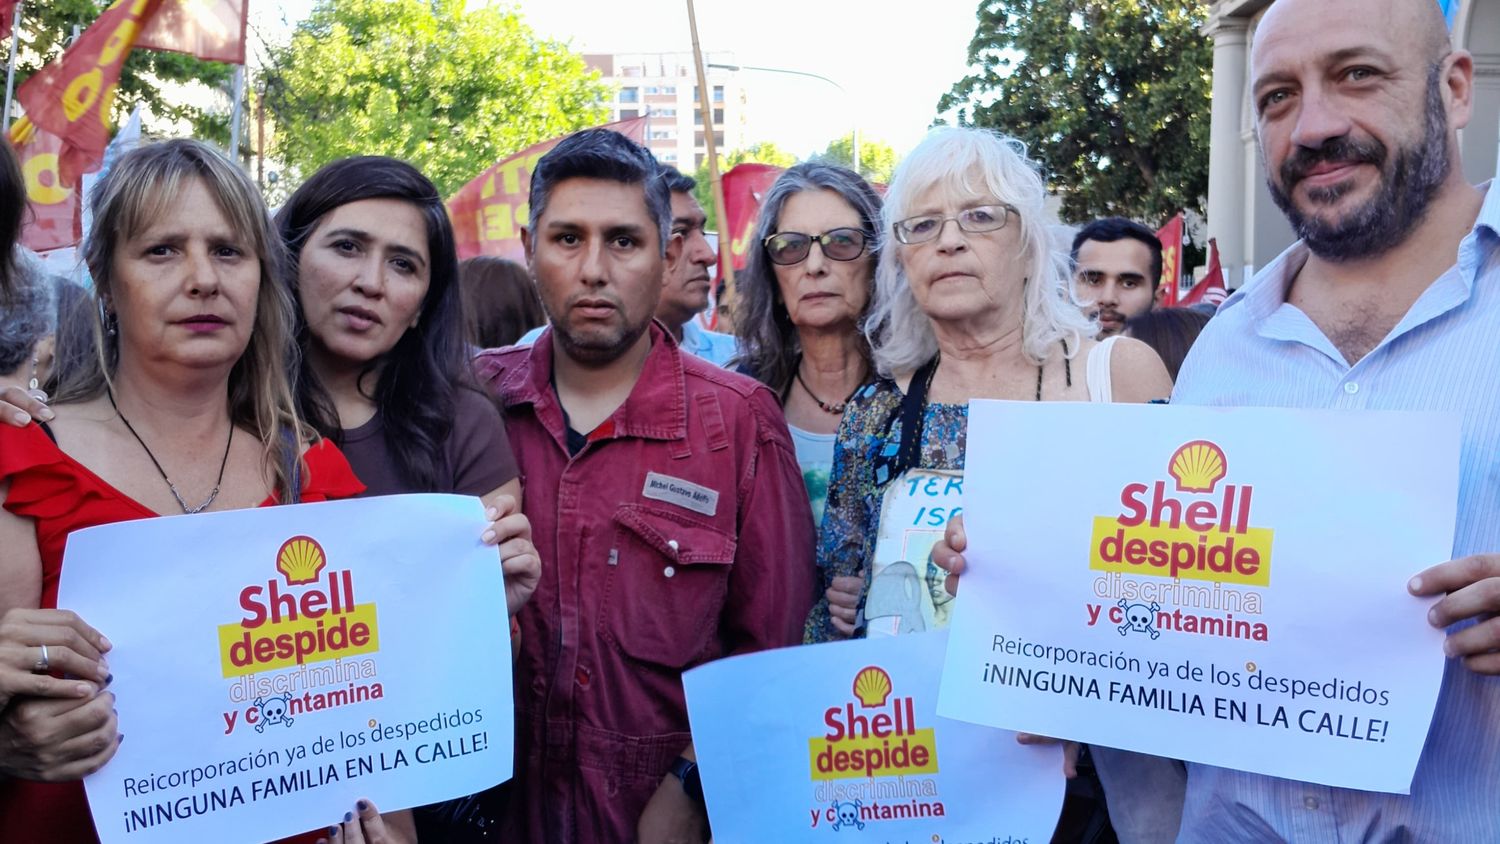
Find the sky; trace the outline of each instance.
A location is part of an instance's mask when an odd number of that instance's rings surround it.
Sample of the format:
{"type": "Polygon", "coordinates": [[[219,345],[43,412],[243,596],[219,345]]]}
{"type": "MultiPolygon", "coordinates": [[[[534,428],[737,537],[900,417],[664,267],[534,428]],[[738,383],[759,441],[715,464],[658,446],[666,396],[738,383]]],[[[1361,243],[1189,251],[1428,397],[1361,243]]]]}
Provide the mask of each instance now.
{"type": "MultiPolygon", "coordinates": [[[[696,0],[700,44],[706,52],[733,52],[737,64],[782,68],[824,75],[840,84],[848,95],[819,80],[745,70],[740,72],[751,120],[747,141],[770,141],[800,156],[822,149],[830,140],[848,133],[857,120],[864,140],[889,142],[902,155],[916,144],[935,117],[937,99],[966,74],[967,47],[974,34],[979,0],[924,0],[902,5],[830,0],[696,0]]],[[[692,49],[685,0],[514,0],[511,4],[540,36],[567,42],[575,51],[609,53],[686,51],[692,49]]],[[[293,23],[307,14],[313,0],[272,0],[281,15],[293,23]]]]}

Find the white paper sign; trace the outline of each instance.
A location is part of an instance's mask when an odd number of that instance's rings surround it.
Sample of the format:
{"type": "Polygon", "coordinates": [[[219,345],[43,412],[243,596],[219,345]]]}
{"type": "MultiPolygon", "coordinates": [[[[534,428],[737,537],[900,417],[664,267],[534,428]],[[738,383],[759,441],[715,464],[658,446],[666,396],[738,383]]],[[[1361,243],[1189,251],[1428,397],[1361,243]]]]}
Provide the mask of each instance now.
{"type": "Polygon", "coordinates": [[[1019,746],[1013,733],[940,718],[934,713],[946,631],[782,649],[717,661],[684,674],[684,685],[711,825],[718,844],[745,842],[980,842],[1000,844],[1043,844],[1050,840],[1061,810],[1065,783],[1059,746],[1019,746]]]}
{"type": "Polygon", "coordinates": [[[479,499],[452,495],[408,495],[133,521],[76,532],[68,540],[58,602],[109,636],[120,732],[128,736],[111,762],[84,781],[95,823],[103,843],[271,839],[328,826],[365,797],[385,812],[478,792],[512,776],[513,724],[509,630],[498,554],[478,541],[486,522],[479,499]]]}
{"type": "Polygon", "coordinates": [[[1414,573],[1451,557],[1456,510],[1459,424],[1456,417],[1436,414],[985,402],[970,405],[965,504],[969,564],[956,605],[938,711],[949,717],[1297,780],[1375,791],[1407,793],[1426,736],[1445,666],[1442,634],[1424,618],[1433,601],[1410,597],[1405,586],[1414,573]],[[1107,431],[1121,446],[1104,450],[1082,447],[1107,431]]]}

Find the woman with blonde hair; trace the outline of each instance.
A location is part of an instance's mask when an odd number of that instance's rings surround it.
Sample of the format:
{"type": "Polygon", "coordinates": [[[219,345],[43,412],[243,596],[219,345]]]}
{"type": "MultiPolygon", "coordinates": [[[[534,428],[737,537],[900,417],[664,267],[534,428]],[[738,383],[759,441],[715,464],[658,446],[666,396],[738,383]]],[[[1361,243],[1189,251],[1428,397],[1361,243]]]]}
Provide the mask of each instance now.
{"type": "MultiPolygon", "coordinates": [[[[119,744],[103,636],[71,613],[55,610],[64,543],[74,530],[127,520],[349,497],[365,489],[338,450],[301,419],[290,378],[297,352],[293,331],[296,303],[281,281],[284,250],[255,187],[238,167],[210,146],[187,139],[144,146],[123,156],[101,183],[92,201],[95,223],[83,251],[96,286],[95,353],[66,375],[52,410],[33,405],[30,411],[51,424],[0,427],[0,754],[0,841],[96,841],[79,779],[106,764],[119,744]],[[61,671],[80,679],[68,682],[47,678],[7,699],[6,660],[18,654],[38,677],[61,671]]],[[[357,808],[367,833],[387,834],[373,806],[364,800],[357,808]]],[[[489,544],[501,542],[511,527],[495,522],[486,530],[489,544]]],[[[409,815],[390,832],[411,838],[409,815]]]]}
{"type": "Polygon", "coordinates": [[[1066,255],[1055,248],[1044,213],[1045,185],[1018,141],[979,129],[941,128],[933,131],[898,167],[885,198],[883,221],[889,240],[877,263],[875,300],[866,327],[879,380],[855,393],[839,429],[818,558],[825,589],[838,577],[862,574],[866,588],[858,600],[841,600],[835,591],[813,608],[807,627],[808,640],[911,632],[945,626],[949,607],[941,570],[904,548],[916,560],[880,557],[880,517],[893,495],[916,477],[961,480],[966,446],[968,401],[978,398],[1030,401],[1144,401],[1168,395],[1172,385],[1158,357],[1135,340],[1093,341],[1096,329],[1071,295],[1066,255]]]}

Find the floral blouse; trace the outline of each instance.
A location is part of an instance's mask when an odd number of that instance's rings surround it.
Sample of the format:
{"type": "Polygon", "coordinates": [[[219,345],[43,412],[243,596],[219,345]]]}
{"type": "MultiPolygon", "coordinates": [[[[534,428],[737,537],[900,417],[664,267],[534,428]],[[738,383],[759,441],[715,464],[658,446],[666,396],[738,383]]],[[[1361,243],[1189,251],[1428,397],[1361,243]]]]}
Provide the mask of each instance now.
{"type": "MultiPolygon", "coordinates": [[[[829,606],[825,594],[834,577],[855,575],[863,570],[868,589],[883,494],[887,484],[895,478],[888,476],[901,440],[900,406],[905,395],[893,380],[881,379],[858,390],[845,411],[837,436],[817,555],[821,586],[820,599],[810,613],[805,626],[804,640],[811,644],[844,638],[830,625],[829,606]]],[[[917,468],[963,471],[966,448],[967,404],[928,403],[924,409],[923,432],[917,468]]]]}

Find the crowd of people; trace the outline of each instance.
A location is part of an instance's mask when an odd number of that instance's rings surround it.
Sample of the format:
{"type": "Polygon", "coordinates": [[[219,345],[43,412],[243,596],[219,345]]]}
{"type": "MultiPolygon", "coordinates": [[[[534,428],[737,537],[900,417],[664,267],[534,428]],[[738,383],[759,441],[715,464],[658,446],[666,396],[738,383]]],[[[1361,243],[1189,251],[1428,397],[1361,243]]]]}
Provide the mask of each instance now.
{"type": "MultiPolygon", "coordinates": [[[[1017,141],[984,129],[936,128],[901,162],[883,195],[852,170],[813,161],[786,169],[762,199],[755,247],[735,289],[732,337],[702,327],[717,262],[691,180],[616,132],[589,129],[566,138],[535,164],[523,266],[490,258],[458,262],[450,220],[433,184],[409,164],[379,156],[339,160],[314,173],[273,216],[243,171],[213,148],[190,139],[150,143],[117,160],[90,198],[94,221],[82,249],[93,289],[57,282],[15,248],[24,213],[21,175],[7,147],[0,156],[0,532],[0,841],[97,841],[79,779],[107,763],[124,737],[114,711],[107,634],[56,603],[64,543],[75,529],[156,516],[409,492],[453,492],[482,498],[489,521],[480,539],[498,549],[515,648],[516,778],[493,790],[435,806],[385,813],[368,801],[328,808],[331,825],[299,841],[704,842],[711,836],[681,680],[684,671],[730,654],[942,626],[965,567],[963,519],[954,517],[924,570],[881,584],[875,542],[886,496],[914,471],[962,476],[970,400],[1134,402],[1362,409],[1448,409],[1465,419],[1455,560],[1412,573],[1411,594],[1439,596],[1430,623],[1447,629],[1450,664],[1410,796],[1356,792],[1100,747],[1066,746],[1070,791],[1056,841],[1500,840],[1500,556],[1500,386],[1491,378],[1500,350],[1489,338],[1500,299],[1500,198],[1463,180],[1456,135],[1470,117],[1474,61],[1449,45],[1443,16],[1429,0],[1278,0],[1259,25],[1252,60],[1253,109],[1272,194],[1302,239],[1218,309],[1161,308],[1161,243],[1140,223],[1110,217],[1062,234],[1047,218],[1042,170],[1017,141]],[[883,606],[915,587],[938,609],[932,621],[883,606]]],[[[1024,448],[1107,448],[1125,432],[1090,443],[1023,443],[1024,448]]]]}

